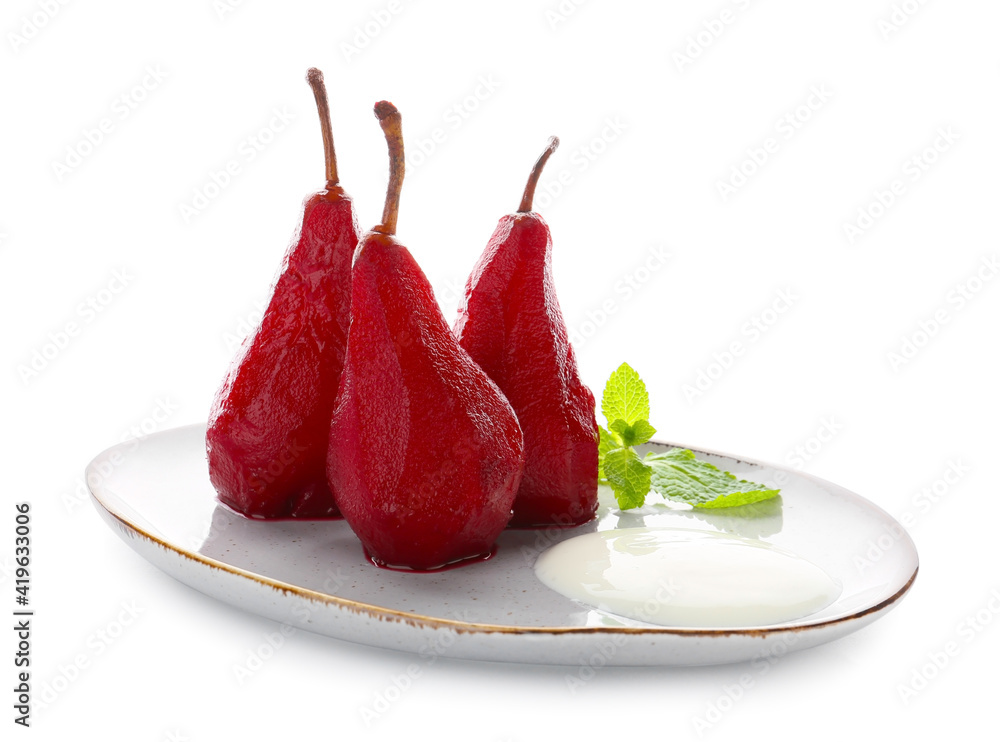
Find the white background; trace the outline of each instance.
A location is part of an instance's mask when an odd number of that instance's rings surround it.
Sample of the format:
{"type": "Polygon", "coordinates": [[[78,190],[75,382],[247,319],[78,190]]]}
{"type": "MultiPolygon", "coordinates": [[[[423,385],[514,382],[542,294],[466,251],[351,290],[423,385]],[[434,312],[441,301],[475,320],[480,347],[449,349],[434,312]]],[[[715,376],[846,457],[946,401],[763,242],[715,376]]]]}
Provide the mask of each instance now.
{"type": "MultiPolygon", "coordinates": [[[[683,2],[504,2],[233,2],[133,3],[7,0],[1,13],[0,290],[3,314],[4,505],[0,514],[0,606],[13,607],[13,502],[30,500],[33,510],[34,679],[36,695],[82,652],[90,665],[31,718],[36,739],[67,739],[84,728],[111,740],[409,738],[422,726],[446,739],[531,740],[558,737],[687,739],[744,673],[754,681],[703,738],[961,735],[993,716],[1000,624],[997,608],[996,485],[999,278],[980,261],[996,255],[1000,160],[997,26],[1000,8],[991,2],[683,2]],[[305,70],[315,64],[326,73],[342,179],[366,228],[380,217],[387,167],[384,142],[370,107],[384,97],[400,107],[411,157],[398,231],[433,283],[450,321],[466,276],[501,215],[516,208],[528,170],[552,133],[563,140],[542,181],[551,194],[561,172],[568,186],[535,202],[553,229],[557,288],[585,381],[598,392],[610,371],[626,360],[647,380],[660,438],[795,466],[844,485],[900,517],[910,514],[922,568],[910,595],[880,622],[835,643],[789,656],[763,675],[748,664],[694,669],[605,669],[574,694],[566,686],[567,669],[439,660],[369,727],[360,714],[414,658],[297,632],[245,683],[233,674],[279,625],[223,605],[172,580],[139,558],[101,522],[81,489],[85,464],[145,421],[147,431],[203,421],[239,337],[254,320],[298,218],[301,200],[323,183],[321,139],[305,70]],[[907,704],[899,694],[934,654],[956,639],[961,651],[907,704]],[[232,159],[241,170],[201,212],[186,221],[180,210],[232,159]],[[729,179],[770,137],[774,151],[725,199],[718,186],[729,179]],[[132,602],[140,614],[110,645],[94,640],[132,602]],[[77,334],[30,373],[23,370],[70,322],[77,334]],[[969,470],[932,502],[921,495],[955,463],[969,470]],[[743,351],[722,374],[713,359],[736,341],[743,351]],[[986,626],[967,643],[956,628],[978,614],[986,626]],[[852,242],[844,224],[857,224],[861,208],[877,216],[852,242]],[[694,399],[682,391],[703,372],[717,377],[694,399]],[[444,131],[433,153],[412,157],[436,127],[444,131]],[[895,181],[903,189],[886,209],[875,198],[895,181]],[[783,290],[795,298],[783,312],[765,313],[783,290]],[[941,309],[947,321],[923,336],[920,325],[941,309]],[[275,108],[294,118],[272,136],[275,108]],[[103,118],[110,120],[99,144],[86,145],[103,118]],[[894,364],[908,337],[922,347],[894,364]],[[747,324],[757,317],[771,324],[757,337],[747,324]],[[960,305],[953,290],[970,283],[970,298],[960,305]],[[249,159],[249,136],[268,143],[249,159]],[[643,268],[658,248],[670,258],[643,268]]],[[[14,683],[13,637],[6,633],[1,686],[14,683]]],[[[1,723],[13,725],[12,693],[1,723]]]]}

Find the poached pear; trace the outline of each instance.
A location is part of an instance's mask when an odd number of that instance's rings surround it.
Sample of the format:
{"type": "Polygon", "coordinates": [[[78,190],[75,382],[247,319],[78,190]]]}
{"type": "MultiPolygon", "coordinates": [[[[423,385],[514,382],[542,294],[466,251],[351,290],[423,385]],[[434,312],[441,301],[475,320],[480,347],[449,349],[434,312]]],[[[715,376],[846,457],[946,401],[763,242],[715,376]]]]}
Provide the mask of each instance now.
{"type": "Polygon", "coordinates": [[[516,412],[524,435],[525,466],[510,525],[521,527],[550,525],[574,526],[594,518],[597,506],[599,431],[595,415],[595,401],[592,392],[582,383],[555,290],[552,269],[552,243],[550,230],[541,215],[532,210],[534,193],[541,170],[559,143],[553,136],[531,172],[518,211],[502,218],[469,278],[454,330],[461,345],[500,388],[516,412]]]}
{"type": "Polygon", "coordinates": [[[329,429],[328,478],[338,506],[372,562],[382,567],[415,570],[434,570],[464,561],[487,558],[510,518],[523,467],[523,435],[513,410],[498,388],[459,345],[441,311],[428,280],[406,247],[395,236],[404,162],[400,113],[385,100],[374,107],[386,137],[390,155],[390,176],[382,222],[362,237],[352,267],[351,322],[343,374],[329,429]]]}
{"type": "Polygon", "coordinates": [[[360,234],[352,200],[339,184],[326,92],[321,71],[312,68],[307,76],[319,109],[326,163],[326,187],[305,200],[300,228],[289,247],[259,327],[243,342],[212,404],[206,439],[210,478],[222,502],[250,518],[319,518],[340,517],[328,485],[325,466],[330,418],[343,367],[349,321],[350,265],[360,234]]]}

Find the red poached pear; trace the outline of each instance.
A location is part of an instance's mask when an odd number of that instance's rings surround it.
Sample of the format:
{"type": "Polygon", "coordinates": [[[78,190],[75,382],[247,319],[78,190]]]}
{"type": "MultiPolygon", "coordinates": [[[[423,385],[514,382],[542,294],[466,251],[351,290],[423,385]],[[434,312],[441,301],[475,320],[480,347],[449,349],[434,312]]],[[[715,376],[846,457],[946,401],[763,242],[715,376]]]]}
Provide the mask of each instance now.
{"type": "Polygon", "coordinates": [[[369,558],[378,566],[428,571],[490,555],[496,539],[509,521],[523,466],[522,435],[515,414],[497,387],[459,345],[443,316],[426,277],[409,252],[395,237],[404,162],[400,114],[391,103],[382,101],[374,109],[386,136],[390,154],[390,177],[382,223],[363,236],[352,267],[351,321],[344,371],[329,431],[328,478],[341,512],[362,543],[369,558]]]}
{"type": "Polygon", "coordinates": [[[485,250],[469,277],[455,328],[460,344],[496,383],[514,408],[524,434],[525,466],[510,526],[576,525],[594,518],[597,505],[598,456],[598,430],[593,393],[579,379],[575,357],[556,295],[552,272],[552,243],[549,229],[542,217],[531,209],[535,187],[544,164],[559,144],[554,136],[532,170],[518,212],[502,217],[485,250]]]}
{"type": "Polygon", "coordinates": [[[206,442],[210,477],[222,502],[246,516],[258,518],[309,518],[340,517],[328,485],[325,467],[330,418],[343,367],[349,322],[350,268],[359,232],[352,201],[339,184],[326,94],[321,71],[310,68],[307,79],[314,92],[320,116],[325,151],[327,186],[305,201],[300,230],[287,251],[270,300],[259,326],[244,342],[214,400],[209,419],[206,442]]]}

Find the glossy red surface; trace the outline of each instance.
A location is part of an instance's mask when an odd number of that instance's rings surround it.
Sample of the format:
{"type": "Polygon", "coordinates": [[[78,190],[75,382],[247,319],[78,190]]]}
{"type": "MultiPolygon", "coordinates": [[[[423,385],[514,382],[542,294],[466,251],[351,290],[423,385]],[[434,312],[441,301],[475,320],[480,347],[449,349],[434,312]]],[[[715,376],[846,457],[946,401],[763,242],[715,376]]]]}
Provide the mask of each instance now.
{"type": "Polygon", "coordinates": [[[502,218],[468,281],[455,329],[461,345],[498,385],[516,412],[524,434],[525,467],[510,526],[573,525],[592,519],[597,507],[598,431],[593,393],[579,379],[575,358],[555,292],[551,267],[552,245],[549,229],[539,213],[517,213],[502,218]]]}
{"type": "Polygon", "coordinates": [[[258,518],[318,518],[339,516],[325,473],[329,422],[342,371],[349,323],[351,260],[357,244],[359,231],[352,201],[339,187],[332,187],[306,199],[300,230],[287,253],[259,328],[244,341],[213,403],[208,423],[207,450],[210,477],[222,502],[246,516],[258,518]]]}
{"type": "Polygon", "coordinates": [[[522,434],[513,410],[492,381],[459,346],[441,312],[425,276],[408,251],[395,238],[373,231],[363,237],[352,270],[352,318],[343,378],[331,422],[328,475],[340,509],[374,562],[418,570],[434,569],[455,561],[488,554],[510,517],[523,466],[522,434]]]}

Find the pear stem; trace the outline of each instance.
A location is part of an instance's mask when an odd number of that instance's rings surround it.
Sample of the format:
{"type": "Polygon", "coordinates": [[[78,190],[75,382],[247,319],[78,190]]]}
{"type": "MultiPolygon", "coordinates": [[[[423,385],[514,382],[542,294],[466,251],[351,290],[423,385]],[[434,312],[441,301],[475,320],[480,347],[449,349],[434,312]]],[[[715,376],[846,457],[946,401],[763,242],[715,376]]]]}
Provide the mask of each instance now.
{"type": "Polygon", "coordinates": [[[383,130],[388,145],[390,160],[390,174],[381,224],[374,227],[374,231],[393,236],[396,231],[400,195],[405,171],[404,148],[400,113],[393,104],[386,101],[379,101],[373,109],[383,130]]]}
{"type": "Polygon", "coordinates": [[[518,211],[521,213],[526,213],[532,211],[532,207],[534,194],[540,175],[547,161],[552,154],[558,147],[560,143],[558,137],[553,136],[549,138],[546,148],[536,162],[529,176],[518,211]]]}
{"type": "Polygon", "coordinates": [[[307,80],[314,93],[320,120],[324,147],[326,171],[326,177],[329,185],[334,186],[339,184],[339,180],[330,117],[329,103],[324,81],[323,73],[318,68],[310,68],[307,73],[307,80]]]}

